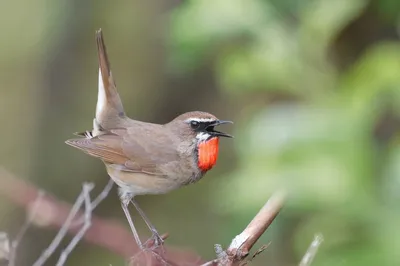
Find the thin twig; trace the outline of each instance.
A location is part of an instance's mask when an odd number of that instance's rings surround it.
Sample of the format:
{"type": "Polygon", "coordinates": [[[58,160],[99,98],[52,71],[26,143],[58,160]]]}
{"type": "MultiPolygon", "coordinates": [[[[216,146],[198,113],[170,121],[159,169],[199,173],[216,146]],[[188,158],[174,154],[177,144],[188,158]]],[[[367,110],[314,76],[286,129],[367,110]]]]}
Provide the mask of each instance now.
{"type": "Polygon", "coordinates": [[[105,187],[99,195],[92,201],[90,205],[90,209],[93,211],[108,195],[112,188],[114,183],[114,182],[110,177],[109,181],[105,187]]]}
{"type": "Polygon", "coordinates": [[[0,262],[2,259],[9,260],[10,256],[10,242],[7,233],[3,232],[0,232],[0,262]]]}
{"type": "Polygon", "coordinates": [[[251,257],[249,260],[250,262],[263,252],[263,251],[267,249],[271,243],[270,241],[270,243],[262,245],[251,257]]]}
{"type": "Polygon", "coordinates": [[[26,220],[24,224],[19,231],[15,239],[12,241],[11,246],[9,264],[7,265],[11,266],[15,265],[17,249],[27,231],[31,225],[34,219],[41,202],[45,192],[40,190],[36,199],[33,204],[32,208],[30,212],[28,212],[26,220]]]}
{"type": "Polygon", "coordinates": [[[84,224],[81,229],[74,237],[68,245],[62,252],[60,257],[56,265],[60,266],[64,265],[69,255],[83,237],[91,225],[92,207],[91,201],[90,198],[90,192],[93,188],[95,186],[91,183],[84,183],[83,186],[82,191],[84,198],[85,207],[84,218],[84,224]]]}
{"type": "Polygon", "coordinates": [[[79,242],[83,238],[85,234],[89,229],[92,223],[91,218],[92,220],[92,213],[95,208],[107,197],[113,186],[114,182],[111,178],[108,183],[97,197],[92,201],[90,199],[90,191],[93,189],[94,185],[90,183],[84,183],[82,192],[84,196],[84,203],[85,207],[84,214],[74,222],[71,223],[71,226],[77,226],[83,223],[83,225],[68,245],[63,251],[56,265],[60,266],[64,265],[69,255],[79,242]]]}
{"type": "MultiPolygon", "coordinates": [[[[90,208],[91,212],[107,197],[113,186],[114,182],[110,177],[108,184],[107,182],[107,184],[97,197],[90,203],[90,208]]],[[[81,224],[85,224],[86,220],[85,216],[86,214],[86,210],[85,208],[85,212],[76,219],[75,219],[71,225],[71,227],[74,226],[80,226],[81,224]]]]}
{"type": "Polygon", "coordinates": [[[303,257],[299,265],[300,266],[310,266],[312,262],[315,257],[319,247],[323,241],[323,237],[322,234],[316,234],[314,238],[307,251],[303,257]]]}
{"type": "Polygon", "coordinates": [[[85,197],[84,192],[82,191],[75,202],[66,220],[58,232],[56,236],[48,247],[35,262],[32,266],[42,266],[58,247],[62,240],[66,235],[71,224],[74,218],[78,212],[84,201],[85,197]]]}

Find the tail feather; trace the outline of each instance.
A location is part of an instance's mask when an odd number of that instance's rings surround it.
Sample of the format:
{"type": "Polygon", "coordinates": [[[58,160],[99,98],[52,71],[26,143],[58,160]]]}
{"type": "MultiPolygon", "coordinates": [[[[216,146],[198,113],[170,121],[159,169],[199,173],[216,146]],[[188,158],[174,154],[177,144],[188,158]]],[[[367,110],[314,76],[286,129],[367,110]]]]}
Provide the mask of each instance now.
{"type": "Polygon", "coordinates": [[[104,41],[104,40],[101,28],[96,33],[96,39],[98,52],[99,68],[98,99],[96,109],[96,119],[99,124],[103,126],[103,121],[108,121],[113,118],[119,117],[125,115],[123,107],[122,102],[118,93],[114,79],[111,72],[110,65],[108,58],[106,47],[104,41]]]}
{"type": "MultiPolygon", "coordinates": [[[[117,90],[115,82],[112,75],[103,36],[101,28],[96,31],[96,39],[98,54],[99,65],[98,96],[96,108],[96,114],[93,120],[93,129],[89,131],[73,133],[74,135],[90,139],[99,135],[102,135],[106,129],[115,128],[119,123],[121,117],[125,116],[123,105],[117,90]]],[[[66,143],[72,146],[74,140],[68,140],[66,143]]]]}
{"type": "Polygon", "coordinates": [[[94,137],[95,135],[94,136],[93,131],[87,131],[83,132],[76,132],[72,134],[80,137],[90,138],[89,139],[94,137]]]}

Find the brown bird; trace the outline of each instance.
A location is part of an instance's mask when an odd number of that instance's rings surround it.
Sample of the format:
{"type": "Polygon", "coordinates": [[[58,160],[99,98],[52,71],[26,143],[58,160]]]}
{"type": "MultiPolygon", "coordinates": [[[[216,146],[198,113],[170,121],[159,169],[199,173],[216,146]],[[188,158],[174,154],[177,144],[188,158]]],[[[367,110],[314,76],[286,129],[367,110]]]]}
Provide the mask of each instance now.
{"type": "Polygon", "coordinates": [[[126,216],[135,239],[140,247],[144,248],[133,223],[128,210],[128,205],[131,201],[152,232],[156,245],[162,244],[163,240],[149,220],[133,198],[138,195],[149,194],[162,194],[197,181],[217,163],[219,137],[232,137],[231,135],[215,130],[216,126],[231,122],[217,119],[214,115],[204,112],[197,111],[184,113],[166,124],[156,124],[143,122],[131,119],[126,115],[111,72],[110,67],[101,29],[96,32],[99,64],[99,81],[97,106],[92,130],[77,134],[85,138],[71,139],[66,141],[66,143],[102,160],[112,180],[118,185],[122,208],[126,216]]]}

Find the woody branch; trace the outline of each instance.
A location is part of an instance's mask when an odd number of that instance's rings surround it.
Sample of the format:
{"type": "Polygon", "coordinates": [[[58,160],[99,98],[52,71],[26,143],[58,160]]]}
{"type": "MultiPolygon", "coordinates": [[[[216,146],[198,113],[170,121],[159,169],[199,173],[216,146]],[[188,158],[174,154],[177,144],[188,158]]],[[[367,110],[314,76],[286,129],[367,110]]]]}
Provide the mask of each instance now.
{"type": "Polygon", "coordinates": [[[202,266],[223,265],[237,265],[245,260],[251,249],[277,216],[282,208],[284,204],[286,196],[285,192],[281,191],[274,194],[272,196],[266,203],[242,232],[234,238],[228,248],[217,255],[218,259],[203,264],[202,266]]]}

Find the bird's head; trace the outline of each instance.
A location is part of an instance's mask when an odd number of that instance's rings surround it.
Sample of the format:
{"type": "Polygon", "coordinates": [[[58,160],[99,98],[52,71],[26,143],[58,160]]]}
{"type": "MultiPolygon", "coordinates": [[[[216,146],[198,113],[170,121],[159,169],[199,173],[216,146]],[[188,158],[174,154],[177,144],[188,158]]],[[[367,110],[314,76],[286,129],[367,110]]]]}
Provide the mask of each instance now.
{"type": "Polygon", "coordinates": [[[169,123],[170,126],[175,127],[174,131],[182,137],[195,143],[195,153],[199,169],[205,172],[211,169],[215,165],[218,156],[219,138],[222,137],[232,138],[233,136],[215,129],[216,126],[233,122],[224,120],[220,120],[215,116],[209,113],[196,111],[182,114],[169,123]]]}

